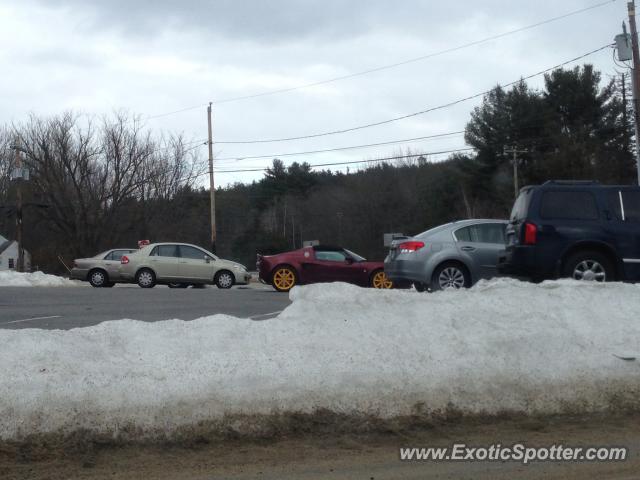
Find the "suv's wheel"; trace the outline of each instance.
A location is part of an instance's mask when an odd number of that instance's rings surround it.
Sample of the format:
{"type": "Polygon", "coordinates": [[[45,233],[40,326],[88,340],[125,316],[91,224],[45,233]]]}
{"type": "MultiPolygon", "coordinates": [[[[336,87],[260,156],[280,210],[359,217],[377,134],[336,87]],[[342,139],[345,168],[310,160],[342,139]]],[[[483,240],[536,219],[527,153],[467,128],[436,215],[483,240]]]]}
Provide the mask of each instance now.
{"type": "Polygon", "coordinates": [[[155,274],[150,269],[146,269],[146,268],[139,271],[136,275],[136,281],[141,288],[152,288],[155,286],[156,282],[155,274]]]}
{"type": "Polygon", "coordinates": [[[576,280],[585,281],[591,281],[602,282],[614,280],[615,275],[613,266],[608,257],[601,253],[596,251],[581,251],[570,256],[565,262],[563,272],[563,276],[572,278],[576,280]]]}
{"type": "Polygon", "coordinates": [[[432,277],[431,288],[434,290],[442,290],[467,288],[471,286],[471,282],[470,275],[465,267],[458,263],[454,262],[446,262],[437,267],[432,277]]]}
{"type": "Polygon", "coordinates": [[[215,277],[214,282],[218,288],[223,289],[228,289],[232,287],[234,283],[234,277],[232,273],[228,271],[224,270],[217,273],[215,277]]]}
{"type": "Polygon", "coordinates": [[[90,284],[94,287],[99,288],[107,286],[109,282],[107,273],[103,270],[99,269],[95,269],[90,272],[88,278],[90,284]]]}

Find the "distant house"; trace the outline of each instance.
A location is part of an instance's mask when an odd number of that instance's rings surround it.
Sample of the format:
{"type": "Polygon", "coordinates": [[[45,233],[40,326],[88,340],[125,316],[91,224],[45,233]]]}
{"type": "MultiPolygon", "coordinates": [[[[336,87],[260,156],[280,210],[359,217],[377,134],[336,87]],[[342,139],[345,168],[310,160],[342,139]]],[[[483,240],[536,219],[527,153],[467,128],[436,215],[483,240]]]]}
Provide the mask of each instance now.
{"type": "MultiPolygon", "coordinates": [[[[17,270],[18,256],[18,242],[9,240],[0,235],[0,271],[13,270],[17,270]]],[[[31,256],[25,249],[24,254],[24,271],[31,271],[31,256]]]]}

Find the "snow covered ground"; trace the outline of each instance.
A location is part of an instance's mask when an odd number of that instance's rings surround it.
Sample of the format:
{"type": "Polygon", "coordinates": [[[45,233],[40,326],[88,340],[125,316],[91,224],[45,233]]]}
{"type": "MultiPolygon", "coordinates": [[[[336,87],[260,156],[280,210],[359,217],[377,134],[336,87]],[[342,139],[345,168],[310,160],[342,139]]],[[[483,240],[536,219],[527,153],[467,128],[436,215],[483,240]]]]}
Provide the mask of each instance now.
{"type": "Polygon", "coordinates": [[[177,320],[152,323],[124,320],[68,331],[0,330],[0,438],[12,439],[33,433],[85,430],[112,435],[165,436],[182,427],[235,414],[265,414],[290,411],[309,412],[321,407],[337,412],[395,417],[419,410],[430,415],[454,409],[467,414],[584,412],[640,406],[640,363],[618,359],[614,355],[640,354],[640,286],[620,284],[592,284],[563,281],[535,285],[504,279],[481,283],[469,291],[423,294],[413,291],[381,291],[342,284],[316,285],[295,288],[290,294],[293,303],[274,320],[254,321],[219,315],[188,322],[177,320]]]}
{"type": "Polygon", "coordinates": [[[31,273],[22,273],[9,270],[7,271],[0,271],[0,287],[6,286],[19,287],[59,287],[78,286],[82,284],[81,282],[70,280],[53,275],[45,274],[39,271],[31,273]]]}

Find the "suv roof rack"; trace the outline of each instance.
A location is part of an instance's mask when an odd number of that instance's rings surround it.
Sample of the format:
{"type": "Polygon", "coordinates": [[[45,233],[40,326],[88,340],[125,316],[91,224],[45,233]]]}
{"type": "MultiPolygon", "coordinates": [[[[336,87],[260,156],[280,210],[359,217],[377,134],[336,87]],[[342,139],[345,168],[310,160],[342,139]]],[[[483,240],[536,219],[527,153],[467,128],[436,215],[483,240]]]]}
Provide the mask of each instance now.
{"type": "Polygon", "coordinates": [[[599,181],[589,180],[549,180],[542,185],[595,185],[599,185],[600,183],[599,181]]]}

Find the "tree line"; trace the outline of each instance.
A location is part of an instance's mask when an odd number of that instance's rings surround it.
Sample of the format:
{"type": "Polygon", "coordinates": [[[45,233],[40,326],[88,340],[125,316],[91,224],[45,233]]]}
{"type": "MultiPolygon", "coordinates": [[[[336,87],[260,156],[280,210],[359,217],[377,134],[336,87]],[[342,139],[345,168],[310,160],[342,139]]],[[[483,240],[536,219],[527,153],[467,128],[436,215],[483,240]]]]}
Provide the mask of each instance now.
{"type": "MultiPolygon", "coordinates": [[[[549,179],[595,179],[604,183],[627,184],[636,182],[633,118],[627,78],[605,81],[589,64],[571,69],[559,69],[545,76],[543,89],[533,89],[523,81],[507,90],[497,85],[471,113],[464,140],[474,149],[473,154],[450,156],[446,161],[436,162],[404,152],[397,160],[365,163],[361,168],[347,173],[314,170],[307,162],[287,164],[276,158],[258,182],[233,184],[216,190],[217,254],[253,266],[256,253],[273,253],[300,247],[305,239],[341,245],[372,259],[384,258],[383,233],[392,232],[415,234],[442,223],[465,218],[507,218],[514,197],[512,156],[505,149],[518,149],[520,185],[541,183],[549,179]]],[[[25,187],[25,248],[32,253],[33,263],[48,271],[60,271],[57,255],[70,259],[118,246],[135,246],[138,239],[157,241],[183,241],[209,247],[209,191],[201,186],[206,167],[197,150],[181,136],[158,137],[142,127],[139,119],[121,113],[97,121],[69,113],[49,118],[31,117],[25,122],[0,129],[0,234],[13,236],[15,221],[15,184],[7,177],[15,162],[11,145],[17,144],[32,177],[25,187]]]]}

